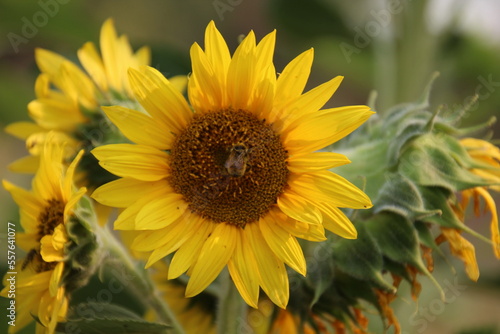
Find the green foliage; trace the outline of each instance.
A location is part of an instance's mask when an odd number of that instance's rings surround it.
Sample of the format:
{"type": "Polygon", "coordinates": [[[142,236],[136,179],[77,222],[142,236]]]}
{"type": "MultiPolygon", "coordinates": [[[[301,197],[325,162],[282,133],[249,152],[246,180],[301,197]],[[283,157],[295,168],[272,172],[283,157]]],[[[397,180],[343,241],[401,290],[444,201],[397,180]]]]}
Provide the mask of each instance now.
{"type": "Polygon", "coordinates": [[[92,302],[88,303],[82,303],[77,305],[70,310],[66,322],[58,324],[56,330],[65,333],[73,333],[77,332],[91,334],[111,333],[144,334],[156,334],[163,333],[170,327],[165,324],[149,322],[145,320],[141,317],[127,309],[117,305],[108,303],[103,303],[92,302]]]}

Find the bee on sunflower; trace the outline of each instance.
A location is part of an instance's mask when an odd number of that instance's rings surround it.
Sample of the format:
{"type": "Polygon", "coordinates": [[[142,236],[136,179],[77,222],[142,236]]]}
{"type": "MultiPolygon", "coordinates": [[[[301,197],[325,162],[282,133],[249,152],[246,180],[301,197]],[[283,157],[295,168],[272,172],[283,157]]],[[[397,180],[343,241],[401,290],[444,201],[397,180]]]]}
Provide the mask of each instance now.
{"type": "Polygon", "coordinates": [[[92,197],[103,204],[124,209],[115,222],[115,229],[137,231],[132,249],[151,252],[146,268],[175,251],[168,269],[168,279],[174,279],[187,272],[190,277],[186,290],[186,297],[197,295],[216,279],[226,265],[233,281],[244,300],[252,307],[257,307],[260,286],[276,305],[285,308],[289,298],[289,286],[285,264],[302,275],[306,275],[306,262],[297,238],[315,241],[325,240],[325,228],[345,238],[356,238],[356,229],[340,208],[366,209],[372,206],[370,199],[357,187],[328,169],[349,163],[346,156],[331,152],[314,152],[339,140],[357,128],[374,113],[366,105],[321,109],[340,85],[343,77],[337,77],[303,94],[313,59],[313,49],[305,51],[289,63],[278,77],[272,61],[276,32],[270,33],[257,44],[252,30],[231,56],[226,43],[212,21],[205,32],[205,51],[196,42],[191,49],[192,72],[188,84],[189,103],[172,84],[153,68],[144,66],[128,70],[131,89],[146,113],[120,106],[104,107],[104,111],[109,118],[133,144],[114,144],[97,147],[92,151],[102,167],[121,178],[97,188],[92,197]]]}

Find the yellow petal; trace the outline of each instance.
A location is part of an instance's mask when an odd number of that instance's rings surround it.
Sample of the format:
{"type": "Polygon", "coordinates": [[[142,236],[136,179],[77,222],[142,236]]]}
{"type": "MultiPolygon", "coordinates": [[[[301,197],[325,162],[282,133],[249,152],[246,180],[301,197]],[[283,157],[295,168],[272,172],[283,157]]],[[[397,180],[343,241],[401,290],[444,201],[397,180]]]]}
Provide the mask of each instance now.
{"type": "Polygon", "coordinates": [[[253,251],[247,239],[246,232],[245,230],[241,230],[237,237],[236,246],[233,255],[228,263],[229,272],[236,287],[246,303],[255,308],[257,308],[257,304],[259,295],[259,269],[253,253],[253,251]]]}
{"type": "Polygon", "coordinates": [[[253,31],[249,33],[238,47],[235,52],[229,66],[227,80],[227,92],[230,103],[234,109],[247,109],[248,103],[251,99],[256,82],[257,74],[255,70],[256,63],[255,50],[255,35],[253,31]]]}
{"type": "Polygon", "coordinates": [[[294,126],[294,122],[305,115],[314,115],[318,110],[322,108],[325,104],[332,96],[338,88],[343,79],[343,76],[338,76],[314,88],[283,106],[284,112],[278,112],[278,114],[284,115],[281,117],[285,127],[294,126]]]}
{"type": "Polygon", "coordinates": [[[94,84],[87,75],[71,62],[64,62],[61,66],[60,75],[63,86],[61,90],[77,104],[79,104],[88,109],[92,109],[97,107],[96,94],[96,90],[94,84]]]}
{"type": "Polygon", "coordinates": [[[317,242],[326,240],[325,231],[323,225],[317,224],[310,224],[286,217],[290,219],[284,220],[279,220],[278,222],[280,226],[294,236],[303,239],[317,242]]]}
{"type": "Polygon", "coordinates": [[[62,183],[63,189],[63,193],[64,199],[67,203],[68,202],[71,196],[74,184],[74,175],[76,168],[82,157],[84,153],[84,150],[80,150],[68,167],[64,176],[63,185],[62,183]]]}
{"type": "Polygon", "coordinates": [[[192,271],[185,293],[186,297],[191,297],[196,295],[203,291],[218,275],[227,263],[233,254],[236,245],[237,235],[240,228],[231,224],[219,223],[204,244],[197,261],[192,271]]]}
{"type": "Polygon", "coordinates": [[[483,188],[478,187],[474,189],[482,196],[486,203],[486,205],[491,214],[490,228],[491,234],[491,238],[493,246],[494,253],[497,258],[500,259],[500,235],[498,223],[498,216],[495,202],[491,195],[489,194],[487,190],[483,188]]]}
{"type": "Polygon", "coordinates": [[[141,209],[148,203],[159,197],[164,196],[165,192],[162,188],[145,194],[130,205],[124,210],[119,215],[114,223],[114,229],[121,230],[135,230],[135,221],[138,214],[141,209]]]}
{"type": "Polygon", "coordinates": [[[195,213],[190,220],[189,228],[194,230],[193,235],[183,243],[174,255],[168,269],[168,279],[173,279],[178,277],[188,270],[194,262],[197,256],[199,255],[203,245],[215,227],[215,224],[205,220],[197,215],[195,213]]]}
{"type": "Polygon", "coordinates": [[[57,296],[57,294],[61,284],[61,280],[64,269],[65,266],[63,262],[59,262],[55,267],[50,278],[49,290],[51,296],[57,296]]]}
{"type": "Polygon", "coordinates": [[[9,164],[8,167],[10,171],[20,173],[25,173],[34,174],[37,170],[39,166],[40,160],[39,156],[33,156],[29,155],[19,159],[9,164]]]}
{"type": "Polygon", "coordinates": [[[108,206],[124,208],[129,206],[136,202],[139,199],[152,192],[156,192],[164,189],[169,189],[168,183],[164,180],[148,182],[127,178],[120,178],[120,179],[109,182],[101,186],[94,191],[91,196],[93,198],[100,203],[108,206]]]}
{"type": "Polygon", "coordinates": [[[277,105],[278,108],[300,96],[302,93],[309,77],[314,55],[314,50],[311,48],[298,56],[289,63],[280,74],[276,83],[276,91],[277,105]]]}
{"type": "Polygon", "coordinates": [[[285,267],[282,261],[277,258],[267,244],[263,237],[257,224],[247,224],[245,233],[248,237],[250,247],[253,251],[259,268],[260,278],[260,284],[267,295],[276,305],[282,308],[285,308],[288,302],[289,296],[289,285],[288,278],[285,267]]]}
{"type": "MultiPolygon", "coordinates": [[[[131,247],[134,250],[142,252],[153,251],[152,258],[155,258],[154,263],[176,249],[169,250],[171,251],[164,253],[161,251],[165,247],[169,249],[174,245],[180,241],[179,246],[184,242],[185,235],[188,227],[187,223],[182,219],[178,219],[177,221],[166,227],[155,231],[139,231],[136,237],[133,241],[131,247]],[[163,253],[161,256],[156,256],[159,252],[163,253]]],[[[145,267],[149,267],[152,263],[150,259],[145,267]]]]}
{"type": "Polygon", "coordinates": [[[101,166],[114,174],[123,177],[128,177],[144,181],[157,181],[168,177],[168,154],[152,147],[142,145],[122,144],[112,144],[95,148],[91,152],[98,159],[101,166]]]}
{"type": "Polygon", "coordinates": [[[268,245],[277,257],[293,269],[304,276],[306,275],[306,262],[301,248],[294,236],[293,236],[279,225],[274,220],[270,215],[265,215],[258,223],[262,234],[268,245]]]}
{"type": "Polygon", "coordinates": [[[315,224],[320,224],[322,220],[322,216],[319,210],[307,201],[301,197],[289,191],[287,191],[279,197],[277,202],[279,208],[287,215],[292,218],[303,222],[315,224]]]}
{"type": "Polygon", "coordinates": [[[61,89],[62,85],[61,80],[59,73],[61,65],[65,62],[69,62],[66,58],[54,52],[40,48],[35,48],[35,56],[36,62],[41,72],[48,74],[51,81],[53,81],[56,86],[61,89]]]}
{"type": "Polygon", "coordinates": [[[21,213],[27,216],[32,219],[21,219],[21,223],[25,232],[37,231],[37,220],[45,205],[44,201],[30,192],[18,187],[7,181],[3,180],[3,186],[11,195],[16,204],[20,207],[21,213]]]}
{"type": "Polygon", "coordinates": [[[181,132],[192,118],[193,114],[187,102],[180,92],[159,72],[154,68],[147,66],[141,66],[138,71],[132,68],[128,69],[128,74],[131,86],[135,96],[139,102],[154,119],[162,123],[162,127],[166,128],[170,131],[177,134],[181,132]]]}
{"type": "Polygon", "coordinates": [[[475,249],[473,245],[467,240],[460,235],[460,232],[455,229],[451,228],[441,228],[441,230],[446,239],[448,240],[452,254],[457,257],[464,262],[466,272],[469,278],[474,281],[477,281],[479,277],[479,271],[475,253],[475,249]]]}
{"type": "Polygon", "coordinates": [[[66,131],[67,132],[71,132],[75,130],[77,126],[87,122],[87,118],[82,114],[76,105],[71,105],[66,102],[53,99],[43,98],[45,99],[39,99],[32,101],[28,104],[28,111],[30,116],[41,126],[46,129],[66,131]]]}
{"type": "Polygon", "coordinates": [[[100,56],[93,42],[86,42],[77,52],[78,57],[82,65],[89,74],[100,89],[104,92],[108,91],[108,85],[104,65],[100,56]]]}
{"type": "Polygon", "coordinates": [[[344,238],[349,239],[357,239],[357,232],[354,226],[347,216],[339,209],[335,207],[329,203],[321,202],[323,203],[316,203],[323,214],[323,224],[326,229],[344,238]]]}
{"type": "Polygon", "coordinates": [[[188,205],[183,199],[182,195],[174,193],[166,194],[145,205],[137,215],[135,223],[135,228],[138,230],[156,230],[167,226],[183,215],[188,205]]]}
{"type": "Polygon", "coordinates": [[[59,249],[55,249],[53,244],[52,235],[46,235],[40,240],[41,246],[41,253],[42,257],[45,262],[59,262],[63,261],[64,257],[64,256],[63,252],[59,249]]]}
{"type": "MultiPolygon", "coordinates": [[[[219,88],[221,96],[220,102],[222,107],[228,103],[225,91],[227,73],[231,58],[226,42],[216,27],[212,20],[208,25],[205,32],[205,51],[206,59],[211,66],[216,84],[219,88]]],[[[203,66],[198,58],[197,63],[203,66]]],[[[202,74],[194,71],[197,76],[202,74]]]]}
{"type": "Polygon", "coordinates": [[[290,178],[289,183],[290,189],[297,193],[302,195],[306,198],[312,198],[318,201],[330,203],[334,206],[338,207],[360,209],[365,209],[373,206],[368,196],[362,191],[354,185],[342,177],[334,173],[327,171],[319,171],[314,173],[302,174],[297,177],[290,178]]]}
{"type": "Polygon", "coordinates": [[[153,118],[140,112],[119,106],[114,106],[112,107],[102,107],[102,109],[108,117],[120,130],[131,141],[142,145],[151,146],[160,150],[165,150],[169,149],[174,137],[168,128],[164,128],[153,118]]]}
{"type": "Polygon", "coordinates": [[[287,128],[283,130],[283,142],[292,155],[296,154],[316,151],[341,139],[353,131],[366,121],[374,112],[370,110],[368,106],[351,106],[322,110],[314,115],[304,115],[287,128]]]}
{"type": "Polygon", "coordinates": [[[211,64],[206,55],[198,44],[194,43],[190,50],[190,54],[193,71],[188,83],[188,93],[189,99],[194,109],[198,112],[206,112],[210,110],[214,110],[224,108],[223,101],[223,97],[226,93],[220,85],[226,81],[218,82],[223,79],[219,74],[217,77],[211,64]]]}
{"type": "Polygon", "coordinates": [[[341,154],[332,152],[317,152],[313,153],[309,153],[294,155],[288,158],[288,168],[291,172],[296,173],[300,173],[311,172],[328,169],[336,167],[350,163],[350,160],[345,156],[341,154]]]}
{"type": "Polygon", "coordinates": [[[118,43],[118,37],[114,27],[114,23],[112,19],[107,19],[102,26],[100,37],[100,47],[102,54],[102,59],[106,73],[107,79],[111,87],[118,91],[122,91],[123,86],[121,81],[120,70],[122,67],[123,62],[121,61],[122,57],[118,43]]]}
{"type": "Polygon", "coordinates": [[[20,139],[25,140],[31,135],[37,132],[45,131],[45,129],[38,125],[38,124],[30,122],[17,122],[7,125],[4,129],[4,131],[20,139]]]}

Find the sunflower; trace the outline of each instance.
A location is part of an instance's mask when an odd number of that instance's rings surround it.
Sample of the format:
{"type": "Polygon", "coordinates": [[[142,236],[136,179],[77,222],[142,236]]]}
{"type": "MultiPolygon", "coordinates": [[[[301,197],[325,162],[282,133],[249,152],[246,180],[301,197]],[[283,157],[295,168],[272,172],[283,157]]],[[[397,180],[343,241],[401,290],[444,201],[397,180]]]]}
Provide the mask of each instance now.
{"type": "Polygon", "coordinates": [[[337,77],[303,94],[313,59],[312,49],[301,54],[289,63],[277,78],[272,60],[276,34],[272,31],[257,44],[252,30],[231,56],[224,39],[211,21],[206,30],[204,51],[196,42],[191,49],[192,72],[188,84],[189,103],[156,69],[144,66],[139,69],[129,69],[131,89],[148,114],[118,106],[103,108],[106,114],[133,144],[115,144],[98,147],[92,151],[102,167],[121,177],[97,189],[92,196],[104,205],[125,208],[115,222],[115,229],[137,231],[132,247],[139,251],[151,251],[146,268],[175,251],[168,269],[168,279],[175,279],[187,271],[190,277],[186,289],[186,297],[195,296],[206,288],[226,266],[244,301],[256,308],[260,286],[276,305],[285,308],[289,298],[288,277],[284,263],[301,274],[306,275],[306,262],[297,237],[313,241],[325,241],[324,228],[346,238],[357,238],[355,227],[338,207],[359,209],[372,207],[370,199],[350,182],[327,169],[350,162],[344,155],[330,152],[314,152],[337,141],[357,128],[373,114],[367,106],[352,106],[320,110],[336,90],[343,78],[337,77]]]}
{"type": "Polygon", "coordinates": [[[34,173],[39,163],[40,152],[49,132],[53,132],[52,139],[66,144],[65,158],[70,159],[83,147],[93,146],[111,132],[100,110],[100,105],[114,105],[133,98],[127,78],[127,68],[150,64],[150,49],[144,46],[134,53],[126,36],[118,36],[112,19],[107,19],[101,29],[100,40],[101,56],[92,42],[87,42],[77,53],[84,70],[66,58],[51,51],[38,48],[35,52],[36,62],[41,72],[35,83],[35,99],[28,104],[29,115],[34,122],[17,122],[6,127],[7,132],[25,141],[30,155],[14,162],[10,167],[12,171],[34,173]]]}
{"type": "MultiPolygon", "coordinates": [[[[34,316],[38,320],[37,329],[44,333],[54,333],[57,322],[65,319],[68,306],[68,298],[66,294],[66,288],[62,281],[66,266],[65,246],[68,241],[68,237],[65,226],[72,215],[72,210],[79,200],[86,192],[86,188],[74,189],[72,183],[74,172],[83,152],[80,152],[67,169],[63,164],[64,148],[50,143],[51,135],[50,133],[44,147],[39,168],[33,179],[31,191],[24,190],[4,180],[3,185],[5,189],[9,191],[20,209],[20,223],[24,231],[16,234],[16,244],[28,253],[26,258],[17,264],[16,289],[15,299],[17,312],[16,325],[8,328],[13,334],[31,322],[34,316]]],[[[0,295],[4,297],[8,296],[8,286],[1,291],[0,295]]],[[[7,274],[4,278],[4,285],[6,285],[7,274]]]]}

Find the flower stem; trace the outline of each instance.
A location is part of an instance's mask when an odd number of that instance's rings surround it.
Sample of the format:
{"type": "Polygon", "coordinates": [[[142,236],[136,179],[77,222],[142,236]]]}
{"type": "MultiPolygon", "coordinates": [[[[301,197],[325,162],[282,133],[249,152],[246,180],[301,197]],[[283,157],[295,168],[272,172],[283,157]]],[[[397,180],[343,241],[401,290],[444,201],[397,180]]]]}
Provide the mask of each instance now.
{"type": "Polygon", "coordinates": [[[219,298],[219,306],[217,312],[217,334],[236,333],[250,332],[250,329],[247,323],[247,305],[241,297],[230,277],[228,271],[224,270],[220,276],[221,280],[219,298]]]}
{"type": "Polygon", "coordinates": [[[102,228],[100,235],[104,248],[110,252],[105,258],[104,270],[108,273],[112,275],[114,279],[120,281],[135,298],[146,309],[152,308],[155,312],[159,320],[170,326],[169,333],[176,334],[184,334],[184,331],[174,315],[166,303],[156,291],[153,283],[146,271],[138,267],[126,249],[116,239],[108,228],[102,228]]]}

